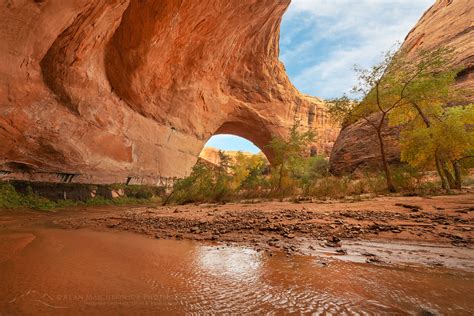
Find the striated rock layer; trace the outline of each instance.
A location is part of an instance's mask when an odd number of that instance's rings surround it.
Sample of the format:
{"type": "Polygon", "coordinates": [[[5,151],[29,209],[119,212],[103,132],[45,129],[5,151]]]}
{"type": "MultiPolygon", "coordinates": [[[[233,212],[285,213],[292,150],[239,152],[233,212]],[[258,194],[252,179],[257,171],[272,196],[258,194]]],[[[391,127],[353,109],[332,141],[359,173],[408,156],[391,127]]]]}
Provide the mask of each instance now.
{"type": "Polygon", "coordinates": [[[271,162],[272,154],[265,146],[272,137],[286,134],[295,117],[319,132],[315,148],[320,153],[329,153],[339,129],[329,122],[324,105],[319,99],[303,96],[292,86],[278,57],[279,25],[290,0],[204,0],[196,1],[174,0],[93,0],[55,1],[10,0],[0,3],[0,173],[3,177],[35,180],[100,183],[123,182],[159,183],[160,179],[185,176],[194,164],[205,142],[214,134],[227,133],[247,138],[261,148],[271,162]]]}
{"type": "MultiPolygon", "coordinates": [[[[443,46],[448,46],[455,49],[455,59],[451,61],[452,66],[462,68],[458,75],[456,85],[466,89],[468,98],[474,103],[474,0],[437,0],[435,4],[425,12],[421,19],[406,37],[403,47],[409,52],[408,56],[414,58],[419,52],[443,46]]],[[[362,121],[343,127],[334,145],[330,160],[331,170],[334,174],[350,173],[362,168],[374,166],[380,163],[380,152],[377,138],[372,128],[362,121]]],[[[400,152],[398,145],[399,129],[385,127],[384,134],[387,144],[387,156],[392,163],[399,162],[400,152]]]]}

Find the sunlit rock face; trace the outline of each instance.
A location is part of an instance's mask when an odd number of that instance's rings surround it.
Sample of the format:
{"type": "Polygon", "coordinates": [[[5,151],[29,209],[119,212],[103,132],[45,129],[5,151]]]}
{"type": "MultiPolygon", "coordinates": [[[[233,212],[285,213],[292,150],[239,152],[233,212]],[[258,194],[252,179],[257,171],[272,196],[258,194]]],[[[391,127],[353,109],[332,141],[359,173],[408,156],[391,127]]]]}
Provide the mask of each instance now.
{"type": "Polygon", "coordinates": [[[49,1],[11,0],[0,3],[0,170],[3,178],[19,178],[35,180],[102,183],[121,182],[157,183],[161,178],[180,177],[188,174],[204,144],[212,135],[221,133],[234,134],[248,139],[260,147],[271,161],[272,154],[265,146],[272,137],[285,135],[296,117],[305,126],[312,126],[319,133],[314,148],[320,153],[329,153],[339,130],[329,122],[324,105],[319,99],[302,96],[289,81],[283,66],[279,61],[279,28],[282,16],[290,0],[99,0],[49,1]]]}
{"type": "MultiPolygon", "coordinates": [[[[444,46],[455,48],[454,58],[451,62],[453,66],[460,69],[457,79],[456,85],[465,89],[468,99],[474,103],[474,26],[473,22],[474,12],[474,0],[437,0],[435,4],[425,12],[420,20],[407,36],[402,46],[408,51],[408,57],[413,57],[422,51],[444,46]]],[[[372,167],[380,163],[380,153],[376,136],[372,128],[362,120],[342,129],[334,145],[330,160],[331,170],[334,174],[349,173],[367,167],[372,167]]],[[[387,156],[391,163],[399,162],[400,151],[398,146],[399,130],[395,128],[385,128],[384,134],[387,145],[387,156]]]]}
{"type": "Polygon", "coordinates": [[[226,156],[230,159],[231,164],[235,162],[239,154],[245,156],[243,157],[261,156],[265,162],[268,163],[266,158],[261,152],[256,154],[248,152],[228,150],[219,150],[218,148],[210,147],[204,147],[200,153],[198,157],[210,163],[215,166],[218,166],[221,162],[220,151],[226,156]]]}

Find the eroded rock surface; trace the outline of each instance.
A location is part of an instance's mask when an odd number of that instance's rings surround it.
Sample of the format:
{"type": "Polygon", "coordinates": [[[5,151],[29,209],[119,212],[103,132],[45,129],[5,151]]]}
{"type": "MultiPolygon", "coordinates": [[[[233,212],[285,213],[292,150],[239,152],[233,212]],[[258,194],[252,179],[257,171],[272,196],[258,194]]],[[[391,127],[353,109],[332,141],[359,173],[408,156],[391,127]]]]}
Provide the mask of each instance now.
{"type": "MultiPolygon", "coordinates": [[[[451,61],[453,66],[462,68],[458,75],[456,85],[465,88],[469,99],[474,103],[474,1],[468,0],[437,0],[435,4],[425,12],[421,19],[407,36],[402,46],[409,51],[409,57],[413,57],[422,51],[444,46],[455,48],[455,59],[451,61]]],[[[366,123],[360,121],[343,128],[334,145],[330,160],[332,172],[336,174],[349,173],[368,166],[373,166],[380,163],[380,152],[377,138],[372,128],[366,123]]],[[[400,151],[398,145],[399,131],[395,128],[385,128],[384,132],[387,143],[387,156],[392,163],[398,162],[400,151]]]]}
{"type": "Polygon", "coordinates": [[[137,182],[157,183],[162,178],[185,176],[194,164],[205,142],[214,134],[227,133],[247,138],[261,148],[270,160],[272,155],[264,145],[273,137],[285,135],[296,116],[306,125],[314,127],[319,134],[315,147],[319,153],[329,153],[339,129],[330,124],[322,100],[301,95],[289,81],[284,68],[278,59],[279,25],[290,0],[204,0],[200,1],[166,0],[101,0],[47,1],[14,0],[1,2],[0,9],[0,166],[4,178],[56,181],[60,179],[76,182],[137,182]]]}

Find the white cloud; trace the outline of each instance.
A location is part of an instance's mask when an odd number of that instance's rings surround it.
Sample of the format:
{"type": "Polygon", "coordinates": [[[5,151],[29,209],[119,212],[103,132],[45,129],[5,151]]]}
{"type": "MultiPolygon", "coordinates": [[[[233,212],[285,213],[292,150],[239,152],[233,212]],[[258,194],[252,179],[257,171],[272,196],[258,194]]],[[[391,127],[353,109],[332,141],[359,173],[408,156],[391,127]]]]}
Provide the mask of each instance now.
{"type": "Polygon", "coordinates": [[[402,42],[406,35],[426,10],[433,4],[435,0],[293,0],[284,18],[289,34],[282,33],[281,59],[292,74],[291,78],[296,87],[304,92],[328,98],[337,96],[350,90],[356,81],[353,71],[354,63],[367,68],[379,59],[382,51],[388,50],[398,41],[402,42]],[[304,40],[293,40],[299,35],[303,35],[304,40]],[[296,72],[292,71],[291,67],[299,68],[296,72]],[[301,69],[301,63],[305,63],[305,67],[301,69]],[[323,58],[317,58],[318,52],[323,58]]]}

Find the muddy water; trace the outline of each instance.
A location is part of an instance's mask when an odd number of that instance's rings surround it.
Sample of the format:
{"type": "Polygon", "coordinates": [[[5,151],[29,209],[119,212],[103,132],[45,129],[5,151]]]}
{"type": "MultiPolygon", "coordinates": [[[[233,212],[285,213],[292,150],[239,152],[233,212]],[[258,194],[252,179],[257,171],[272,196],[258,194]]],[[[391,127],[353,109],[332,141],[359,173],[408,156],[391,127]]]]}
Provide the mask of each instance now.
{"type": "Polygon", "coordinates": [[[474,313],[474,273],[437,268],[389,267],[338,261],[322,264],[320,259],[307,256],[268,255],[247,248],[210,245],[187,241],[157,240],[123,232],[118,233],[72,230],[39,229],[4,232],[0,233],[0,315],[25,314],[33,315],[44,314],[143,314],[147,313],[178,314],[190,313],[205,314],[213,313],[282,314],[294,313],[371,314],[418,314],[428,311],[437,314],[470,315],[474,313]]]}

